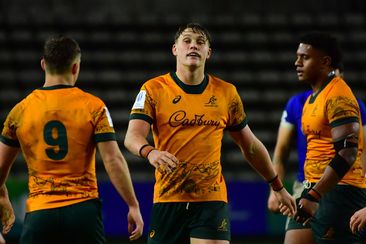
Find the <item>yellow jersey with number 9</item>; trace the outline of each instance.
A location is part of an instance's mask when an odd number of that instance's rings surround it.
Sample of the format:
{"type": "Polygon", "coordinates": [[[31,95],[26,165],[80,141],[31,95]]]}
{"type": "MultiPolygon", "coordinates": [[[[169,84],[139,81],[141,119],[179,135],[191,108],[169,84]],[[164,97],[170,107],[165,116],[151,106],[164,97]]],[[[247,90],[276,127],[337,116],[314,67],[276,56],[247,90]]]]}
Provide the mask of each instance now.
{"type": "Polygon", "coordinates": [[[5,122],[1,137],[1,141],[9,146],[20,147],[28,167],[29,179],[29,196],[27,200],[27,212],[65,206],[98,197],[95,163],[96,143],[102,141],[115,140],[115,134],[111,118],[105,105],[100,99],[77,88],[70,86],[59,85],[35,90],[12,109],[5,122]]]}

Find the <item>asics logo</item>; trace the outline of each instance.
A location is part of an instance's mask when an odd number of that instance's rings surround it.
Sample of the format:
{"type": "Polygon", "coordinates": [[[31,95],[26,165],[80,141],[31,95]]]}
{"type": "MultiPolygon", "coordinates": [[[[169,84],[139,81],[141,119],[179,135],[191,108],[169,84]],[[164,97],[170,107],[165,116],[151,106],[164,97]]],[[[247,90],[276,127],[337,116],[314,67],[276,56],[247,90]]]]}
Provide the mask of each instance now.
{"type": "Polygon", "coordinates": [[[178,103],[181,99],[181,95],[179,95],[175,97],[172,102],[174,103],[172,104],[174,104],[178,103]]]}

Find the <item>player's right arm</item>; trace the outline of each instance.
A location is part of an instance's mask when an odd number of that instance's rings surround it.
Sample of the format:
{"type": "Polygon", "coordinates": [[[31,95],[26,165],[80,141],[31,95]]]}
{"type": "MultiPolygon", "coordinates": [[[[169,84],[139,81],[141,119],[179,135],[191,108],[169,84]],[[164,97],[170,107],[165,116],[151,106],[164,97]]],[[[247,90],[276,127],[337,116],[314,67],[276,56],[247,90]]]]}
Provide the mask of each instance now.
{"type": "Polygon", "coordinates": [[[5,182],[8,176],[11,167],[15,160],[18,153],[19,149],[18,147],[12,147],[5,144],[1,141],[0,144],[0,216],[3,228],[2,233],[6,234],[10,231],[15,221],[15,217],[13,209],[9,198],[7,189],[5,185],[5,182]]]}
{"type": "Polygon", "coordinates": [[[162,173],[172,172],[176,167],[179,161],[175,156],[170,153],[166,151],[161,151],[157,149],[150,145],[147,139],[150,131],[150,124],[144,120],[136,119],[131,119],[129,122],[128,129],[125,137],[124,144],[125,146],[132,154],[148,159],[149,163],[162,173]]]}
{"type": "Polygon", "coordinates": [[[116,141],[106,141],[104,142],[100,142],[97,144],[99,152],[102,158],[106,171],[109,176],[112,183],[120,195],[124,200],[129,207],[128,220],[128,230],[130,233],[130,240],[135,240],[139,238],[142,234],[144,225],[140,211],[139,204],[134,191],[132,183],[130,174],[127,163],[120,150],[116,141]]]}
{"type": "MultiPolygon", "coordinates": [[[[278,175],[282,182],[285,175],[285,164],[288,158],[290,150],[291,140],[293,136],[295,130],[293,125],[287,122],[282,121],[279,127],[277,135],[276,145],[275,147],[272,161],[274,166],[274,169],[278,175]]],[[[279,211],[279,206],[280,204],[273,191],[274,190],[270,190],[270,194],[268,200],[268,208],[270,211],[277,212],[279,211]]]]}

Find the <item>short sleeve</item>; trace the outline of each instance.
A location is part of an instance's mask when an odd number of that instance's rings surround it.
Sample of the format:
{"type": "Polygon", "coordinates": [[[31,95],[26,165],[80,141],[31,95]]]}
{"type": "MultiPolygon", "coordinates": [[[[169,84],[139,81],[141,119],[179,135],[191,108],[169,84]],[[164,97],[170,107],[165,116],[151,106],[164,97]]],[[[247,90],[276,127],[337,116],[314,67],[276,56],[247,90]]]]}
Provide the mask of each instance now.
{"type": "Polygon", "coordinates": [[[155,112],[156,103],[148,89],[147,90],[146,84],[144,84],[137,95],[134,103],[132,107],[131,112],[129,119],[141,119],[146,121],[151,124],[152,124],[155,112]]]}
{"type": "Polygon", "coordinates": [[[229,106],[228,104],[229,110],[229,119],[228,123],[227,128],[230,131],[238,131],[245,127],[247,124],[247,118],[242,101],[236,89],[234,87],[233,91],[233,95],[229,101],[229,106]]]}
{"type": "Polygon", "coordinates": [[[326,107],[326,115],[330,124],[331,127],[335,127],[340,125],[349,123],[354,122],[359,122],[359,107],[355,98],[350,96],[344,95],[337,95],[331,97],[327,100],[326,107]]]}
{"type": "Polygon", "coordinates": [[[111,117],[108,108],[103,104],[105,103],[100,103],[95,112],[93,112],[93,117],[95,126],[94,133],[95,137],[95,141],[98,142],[116,140],[114,127],[113,126],[112,118],[111,117]]]}
{"type": "Polygon", "coordinates": [[[20,147],[20,145],[17,136],[17,129],[19,126],[22,110],[22,105],[19,103],[11,110],[6,119],[4,123],[4,125],[0,139],[3,143],[9,146],[16,147],[20,147]]]}

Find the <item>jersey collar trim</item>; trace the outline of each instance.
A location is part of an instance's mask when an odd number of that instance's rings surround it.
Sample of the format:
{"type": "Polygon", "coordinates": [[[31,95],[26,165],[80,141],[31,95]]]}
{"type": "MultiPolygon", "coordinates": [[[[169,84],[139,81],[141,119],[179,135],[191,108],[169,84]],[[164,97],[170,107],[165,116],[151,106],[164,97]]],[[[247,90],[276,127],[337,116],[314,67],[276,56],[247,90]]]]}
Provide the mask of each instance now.
{"type": "Polygon", "coordinates": [[[50,86],[38,88],[40,90],[52,90],[59,89],[68,88],[72,88],[75,86],[67,85],[53,85],[55,86],[50,86]]]}
{"type": "Polygon", "coordinates": [[[336,77],[335,74],[331,73],[330,74],[326,82],[324,82],[322,86],[317,93],[313,94],[310,95],[309,104],[310,104],[314,103],[316,98],[325,87],[336,77]]]}
{"type": "Polygon", "coordinates": [[[171,72],[170,75],[172,78],[181,89],[185,92],[189,94],[199,94],[203,93],[208,84],[208,81],[209,79],[207,74],[206,73],[203,80],[200,84],[196,85],[187,85],[182,82],[177,76],[175,72],[171,72]]]}

